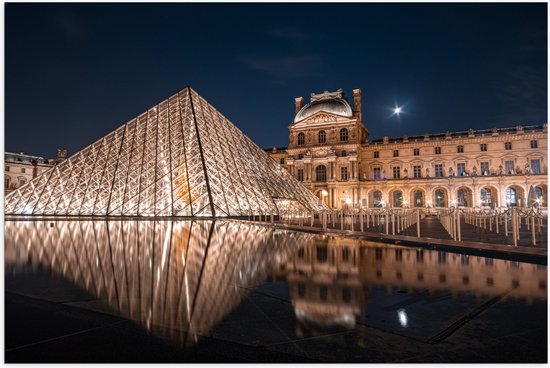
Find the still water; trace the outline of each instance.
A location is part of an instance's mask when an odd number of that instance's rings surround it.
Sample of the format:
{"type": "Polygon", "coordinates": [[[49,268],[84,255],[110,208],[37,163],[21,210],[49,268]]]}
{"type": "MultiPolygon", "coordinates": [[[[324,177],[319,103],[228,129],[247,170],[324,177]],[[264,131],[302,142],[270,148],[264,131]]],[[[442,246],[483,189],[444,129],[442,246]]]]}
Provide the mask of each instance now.
{"type": "MultiPolygon", "coordinates": [[[[149,333],[180,349],[191,349],[207,337],[249,346],[256,346],[322,361],[465,361],[500,361],[500,351],[510,345],[523,353],[502,361],[523,361],[533,356],[528,348],[524,348],[507,336],[535,337],[544,348],[546,331],[547,271],[545,266],[518,262],[315,235],[232,221],[5,221],[5,269],[7,281],[45,269],[53,278],[63,278],[103,303],[108,312],[135,322],[149,333]],[[473,337],[479,344],[470,346],[473,337]]],[[[538,349],[538,361],[546,359],[546,351],[538,349]]]]}

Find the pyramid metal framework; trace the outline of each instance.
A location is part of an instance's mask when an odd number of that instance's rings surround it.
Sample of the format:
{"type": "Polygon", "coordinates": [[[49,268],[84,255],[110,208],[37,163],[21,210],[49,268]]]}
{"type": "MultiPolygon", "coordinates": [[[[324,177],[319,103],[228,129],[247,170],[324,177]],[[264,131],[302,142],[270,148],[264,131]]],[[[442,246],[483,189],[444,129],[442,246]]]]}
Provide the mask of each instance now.
{"type": "Polygon", "coordinates": [[[321,210],[326,208],[317,197],[282,168],[233,124],[193,90],[188,87],[158,104],[6,196],[5,214],[81,216],[85,215],[114,216],[203,216],[211,217],[244,216],[250,213],[278,213],[277,200],[296,201],[309,210],[321,210]]]}

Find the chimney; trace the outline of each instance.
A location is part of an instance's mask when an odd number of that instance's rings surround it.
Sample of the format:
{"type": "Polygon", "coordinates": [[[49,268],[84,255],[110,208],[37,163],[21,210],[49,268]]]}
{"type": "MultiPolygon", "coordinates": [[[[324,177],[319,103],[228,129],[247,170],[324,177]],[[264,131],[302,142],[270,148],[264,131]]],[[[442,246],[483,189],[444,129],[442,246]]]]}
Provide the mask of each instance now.
{"type": "Polygon", "coordinates": [[[357,88],[358,89],[353,89],[354,109],[354,117],[358,118],[359,121],[362,121],[361,101],[361,89],[357,88]]]}
{"type": "Polygon", "coordinates": [[[296,110],[295,113],[297,114],[303,106],[303,97],[296,97],[295,100],[295,106],[296,110]]]}
{"type": "Polygon", "coordinates": [[[57,150],[57,161],[60,161],[58,162],[65,160],[67,157],[67,150],[66,148],[62,148],[57,150]]]}

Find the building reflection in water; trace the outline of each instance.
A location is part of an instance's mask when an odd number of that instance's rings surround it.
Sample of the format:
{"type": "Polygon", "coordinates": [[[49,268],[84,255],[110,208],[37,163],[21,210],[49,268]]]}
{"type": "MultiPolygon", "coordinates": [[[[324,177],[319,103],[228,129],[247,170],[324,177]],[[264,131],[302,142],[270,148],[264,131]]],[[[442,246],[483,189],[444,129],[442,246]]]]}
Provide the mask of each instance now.
{"type": "Polygon", "coordinates": [[[273,229],[268,227],[225,221],[141,221],[5,221],[5,253],[6,271],[14,273],[46,266],[55,276],[60,276],[106,302],[118,314],[139,323],[154,335],[170,340],[181,346],[188,346],[194,343],[242,301],[254,287],[266,280],[269,273],[288,257],[296,246],[313,241],[313,235],[273,229]]]}
{"type": "MultiPolygon", "coordinates": [[[[275,280],[285,280],[289,284],[290,294],[296,317],[296,336],[302,337],[330,335],[331,332],[348,330],[357,327],[357,345],[364,345],[365,313],[368,308],[371,287],[384,287],[389,295],[396,293],[420,293],[436,295],[450,294],[452,299],[467,295],[479,298],[499,296],[521,299],[530,305],[534,300],[547,300],[547,266],[415,248],[410,248],[370,242],[328,237],[317,238],[314,244],[297,248],[289,262],[273,272],[275,280]]],[[[403,329],[408,326],[407,310],[402,308],[396,311],[397,320],[403,329]]]]}
{"type": "MultiPolygon", "coordinates": [[[[331,339],[344,337],[330,333],[356,329],[356,344],[364,346],[366,329],[365,316],[374,287],[385,288],[388,294],[400,292],[463,295],[486,297],[502,295],[506,298],[519,298],[528,303],[547,298],[547,283],[546,266],[368,242],[334,238],[275,229],[265,226],[229,221],[97,221],[5,221],[5,253],[6,271],[17,274],[41,267],[48,269],[106,302],[118,314],[139,323],[154,335],[170,340],[181,346],[189,346],[196,342],[242,302],[255,287],[270,279],[287,283],[296,320],[295,337],[326,336],[331,339]]],[[[404,329],[410,325],[410,316],[404,307],[396,311],[396,319],[404,329]]]]}

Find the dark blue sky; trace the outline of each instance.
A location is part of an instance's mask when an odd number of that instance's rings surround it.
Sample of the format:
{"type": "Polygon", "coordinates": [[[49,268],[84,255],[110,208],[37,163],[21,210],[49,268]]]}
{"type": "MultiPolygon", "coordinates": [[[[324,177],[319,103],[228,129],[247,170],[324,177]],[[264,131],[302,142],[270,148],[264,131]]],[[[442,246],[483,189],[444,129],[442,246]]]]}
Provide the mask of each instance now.
{"type": "Polygon", "coordinates": [[[547,7],[546,3],[526,4],[225,4],[5,4],[5,150],[55,157],[57,147],[67,147],[72,154],[189,84],[262,147],[287,146],[289,125],[294,117],[294,96],[304,96],[309,102],[309,93],[342,88],[350,97],[352,88],[360,87],[363,92],[363,116],[371,138],[444,132],[545,123],[547,114],[547,7]],[[400,119],[388,117],[395,102],[406,107],[400,119]]]}

